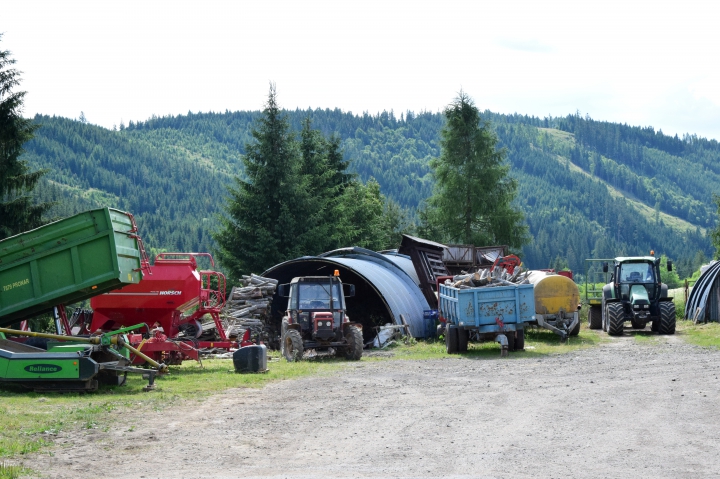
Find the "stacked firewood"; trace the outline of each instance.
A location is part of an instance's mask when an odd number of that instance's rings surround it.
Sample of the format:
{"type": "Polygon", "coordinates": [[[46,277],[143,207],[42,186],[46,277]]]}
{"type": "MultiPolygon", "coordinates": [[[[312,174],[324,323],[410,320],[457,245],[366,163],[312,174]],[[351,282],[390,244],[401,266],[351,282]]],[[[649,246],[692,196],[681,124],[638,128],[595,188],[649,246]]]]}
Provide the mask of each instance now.
{"type": "Polygon", "coordinates": [[[463,274],[454,276],[451,281],[449,278],[445,283],[459,289],[463,289],[479,287],[514,286],[520,284],[528,284],[527,277],[531,271],[525,271],[520,267],[515,267],[511,273],[504,268],[486,269],[470,274],[463,274]]]}
{"type": "Polygon", "coordinates": [[[234,286],[229,294],[221,315],[227,335],[232,338],[242,338],[246,330],[250,330],[252,339],[257,342],[261,341],[269,346],[275,338],[275,332],[270,320],[272,299],[279,281],[252,274],[248,276],[244,275],[239,286],[234,286]]]}

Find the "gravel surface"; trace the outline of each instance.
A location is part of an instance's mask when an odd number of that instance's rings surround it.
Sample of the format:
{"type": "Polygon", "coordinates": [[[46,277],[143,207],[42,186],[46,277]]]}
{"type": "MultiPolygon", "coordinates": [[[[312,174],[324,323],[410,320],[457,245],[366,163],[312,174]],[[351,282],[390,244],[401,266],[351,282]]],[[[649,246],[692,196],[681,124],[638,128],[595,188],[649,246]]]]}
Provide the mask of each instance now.
{"type": "Polygon", "coordinates": [[[39,455],[25,464],[51,478],[211,478],[264,477],[274,478],[347,477],[603,478],[699,478],[720,476],[720,414],[717,408],[720,389],[720,351],[688,345],[676,336],[663,337],[656,343],[641,343],[626,335],[596,348],[538,359],[511,352],[511,359],[452,358],[422,361],[360,361],[330,376],[276,382],[261,389],[228,390],[201,403],[190,402],[169,411],[146,414],[132,421],[136,429],[121,427],[60,435],[52,455],[39,455]]]}

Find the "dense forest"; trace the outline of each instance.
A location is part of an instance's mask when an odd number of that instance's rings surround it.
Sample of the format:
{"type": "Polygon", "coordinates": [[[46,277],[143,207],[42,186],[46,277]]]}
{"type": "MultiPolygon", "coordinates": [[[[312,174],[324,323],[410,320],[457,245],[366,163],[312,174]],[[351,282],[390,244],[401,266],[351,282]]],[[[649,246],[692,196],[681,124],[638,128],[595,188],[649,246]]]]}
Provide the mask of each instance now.
{"type": "MultiPolygon", "coordinates": [[[[717,141],[688,136],[679,139],[648,128],[596,121],[579,115],[543,119],[519,115],[503,115],[487,111],[481,116],[490,121],[507,153],[512,175],[519,181],[517,204],[524,212],[533,240],[519,252],[530,268],[565,267],[582,272],[584,258],[647,254],[652,249],[674,259],[681,268],[690,268],[695,258],[712,255],[712,248],[705,232],[716,224],[713,196],[720,188],[720,146],[717,141]]],[[[50,214],[59,217],[100,205],[120,208],[134,213],[149,251],[214,251],[211,231],[216,231],[234,175],[244,175],[241,158],[250,139],[250,128],[261,112],[227,112],[158,117],[110,130],[75,120],[44,116],[34,117],[40,126],[34,139],[26,144],[24,158],[32,167],[50,169],[37,191],[41,201],[58,201],[50,214]]],[[[398,119],[393,112],[358,115],[338,110],[296,110],[287,112],[292,129],[299,132],[306,117],[325,135],[338,134],[351,170],[364,181],[375,177],[383,194],[406,209],[411,218],[434,189],[429,161],[439,155],[439,133],[444,121],[442,113],[402,113],[398,119]]]]}

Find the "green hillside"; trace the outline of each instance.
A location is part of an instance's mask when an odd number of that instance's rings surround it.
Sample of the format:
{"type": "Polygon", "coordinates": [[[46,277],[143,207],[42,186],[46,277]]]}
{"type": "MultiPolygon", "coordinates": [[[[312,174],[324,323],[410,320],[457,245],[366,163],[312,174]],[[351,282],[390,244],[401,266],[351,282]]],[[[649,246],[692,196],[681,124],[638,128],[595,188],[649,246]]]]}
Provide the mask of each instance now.
{"type": "MultiPolygon", "coordinates": [[[[534,269],[567,263],[570,268],[582,272],[584,258],[647,254],[651,248],[676,260],[693,258],[699,250],[710,256],[711,248],[704,231],[715,226],[715,208],[711,197],[720,190],[720,147],[717,142],[693,137],[669,137],[650,128],[633,127],[574,116],[546,119],[515,115],[501,115],[487,111],[482,115],[493,123],[519,184],[518,205],[524,210],[533,240],[522,252],[525,262],[534,269]]],[[[39,196],[60,201],[51,214],[63,216],[102,204],[133,212],[150,251],[212,251],[211,231],[218,227],[217,215],[222,211],[227,187],[235,175],[243,175],[240,158],[250,137],[249,128],[260,112],[224,112],[155,118],[114,131],[64,118],[38,116],[35,120],[43,126],[26,146],[25,158],[34,167],[50,168],[39,196]]],[[[438,113],[360,115],[334,110],[288,111],[292,127],[299,132],[302,119],[310,115],[314,127],[328,134],[336,132],[342,139],[346,159],[361,179],[376,178],[384,194],[406,208],[413,210],[433,192],[429,160],[439,155],[439,133],[444,118],[438,113]]]]}

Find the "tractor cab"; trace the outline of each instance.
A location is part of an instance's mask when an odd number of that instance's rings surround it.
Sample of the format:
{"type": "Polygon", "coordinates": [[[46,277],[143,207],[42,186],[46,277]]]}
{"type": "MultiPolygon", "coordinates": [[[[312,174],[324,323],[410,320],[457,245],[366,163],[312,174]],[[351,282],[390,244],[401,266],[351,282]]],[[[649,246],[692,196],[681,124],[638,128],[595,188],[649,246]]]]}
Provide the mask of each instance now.
{"type": "Polygon", "coordinates": [[[345,298],[355,295],[354,285],[342,283],[337,270],[333,276],[310,276],[293,278],[289,284],[283,284],[278,287],[278,295],[289,298],[286,313],[282,323],[282,342],[284,354],[288,360],[296,360],[300,358],[304,349],[323,349],[332,348],[337,351],[345,351],[347,359],[359,359],[362,353],[362,337],[361,326],[350,322],[346,312],[345,298]]]}

